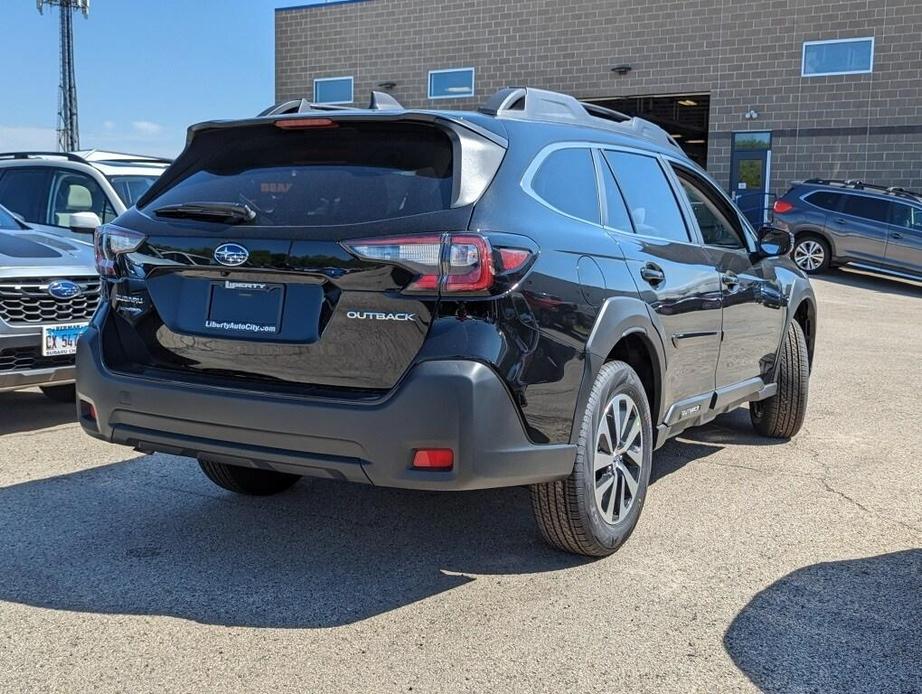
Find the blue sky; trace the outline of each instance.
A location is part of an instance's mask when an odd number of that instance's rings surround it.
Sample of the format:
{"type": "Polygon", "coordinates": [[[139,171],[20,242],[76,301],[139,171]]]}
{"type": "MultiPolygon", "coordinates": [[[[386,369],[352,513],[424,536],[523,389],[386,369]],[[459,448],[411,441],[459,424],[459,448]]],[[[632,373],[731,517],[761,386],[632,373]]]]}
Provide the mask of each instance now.
{"type": "MultiPolygon", "coordinates": [[[[74,16],[74,28],[81,146],[172,156],[181,151],[187,125],[203,120],[254,115],[274,101],[274,8],[303,4],[295,0],[92,0],[90,17],[74,16]]],[[[58,10],[52,7],[39,16],[34,0],[2,0],[0,19],[0,151],[28,148],[54,149],[58,82],[58,10]]]]}

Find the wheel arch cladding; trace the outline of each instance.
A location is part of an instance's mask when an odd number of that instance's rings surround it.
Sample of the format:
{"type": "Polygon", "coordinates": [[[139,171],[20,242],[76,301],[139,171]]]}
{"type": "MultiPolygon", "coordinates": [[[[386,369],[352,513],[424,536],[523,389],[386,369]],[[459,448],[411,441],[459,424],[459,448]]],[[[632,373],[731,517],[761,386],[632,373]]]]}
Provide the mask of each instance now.
{"type": "Polygon", "coordinates": [[[799,324],[804,334],[807,344],[808,362],[812,370],[816,330],[816,307],[814,301],[808,297],[803,297],[797,305],[793,315],[793,320],[799,324]]]}
{"type": "Polygon", "coordinates": [[[602,366],[609,361],[617,359],[628,363],[638,374],[646,392],[655,426],[662,419],[662,382],[666,366],[664,349],[661,338],[650,318],[646,304],[637,298],[620,296],[610,298],[603,304],[586,346],[587,361],[573,422],[581,416],[598,373],[602,366]]]}

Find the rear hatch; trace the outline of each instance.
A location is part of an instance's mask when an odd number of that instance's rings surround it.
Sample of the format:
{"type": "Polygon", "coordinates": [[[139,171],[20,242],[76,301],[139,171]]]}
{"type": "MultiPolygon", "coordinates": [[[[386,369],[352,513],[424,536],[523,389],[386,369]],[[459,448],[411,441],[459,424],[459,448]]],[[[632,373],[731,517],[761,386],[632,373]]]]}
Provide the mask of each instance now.
{"type": "Polygon", "coordinates": [[[449,120],[416,116],[362,117],[353,113],[210,125],[196,130],[185,152],[140,201],[114,225],[102,228],[98,244],[112,281],[113,320],[107,340],[107,360],[116,368],[234,387],[325,392],[362,397],[392,389],[421,349],[438,303],[438,289],[425,281],[423,268],[439,262],[441,235],[467,229],[474,203],[495,174],[504,151],[500,137],[449,120]],[[419,262],[392,263],[387,253],[406,239],[433,239],[434,244],[413,243],[419,262]],[[356,239],[377,240],[393,237],[395,246],[380,247],[372,257],[354,252],[356,239]]]}

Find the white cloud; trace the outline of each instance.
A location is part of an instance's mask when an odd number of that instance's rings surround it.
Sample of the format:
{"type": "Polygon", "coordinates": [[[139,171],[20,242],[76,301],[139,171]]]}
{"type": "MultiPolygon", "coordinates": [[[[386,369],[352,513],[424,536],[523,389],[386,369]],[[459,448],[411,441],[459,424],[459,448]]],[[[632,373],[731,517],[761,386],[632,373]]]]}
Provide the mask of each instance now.
{"type": "Polygon", "coordinates": [[[110,120],[106,120],[105,122],[104,120],[103,126],[106,130],[110,131],[114,130],[116,126],[115,122],[114,122],[110,120]]]}
{"type": "Polygon", "coordinates": [[[149,121],[135,121],[131,123],[135,132],[140,135],[155,137],[161,133],[164,127],[157,123],[149,121]]]}
{"type": "Polygon", "coordinates": [[[26,150],[55,151],[57,143],[57,134],[54,128],[18,126],[7,126],[0,124],[0,151],[19,151],[26,150]]]}

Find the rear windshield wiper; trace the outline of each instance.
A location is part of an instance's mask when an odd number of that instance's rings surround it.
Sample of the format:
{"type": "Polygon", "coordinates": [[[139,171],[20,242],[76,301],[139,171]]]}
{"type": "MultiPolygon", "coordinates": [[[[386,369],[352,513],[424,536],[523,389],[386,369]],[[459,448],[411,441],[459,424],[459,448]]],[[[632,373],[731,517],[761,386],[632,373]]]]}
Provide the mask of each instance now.
{"type": "Polygon", "coordinates": [[[247,204],[219,202],[190,202],[162,206],[155,209],[154,214],[161,217],[200,219],[205,221],[222,222],[230,224],[238,224],[252,221],[257,215],[247,204]]]}

